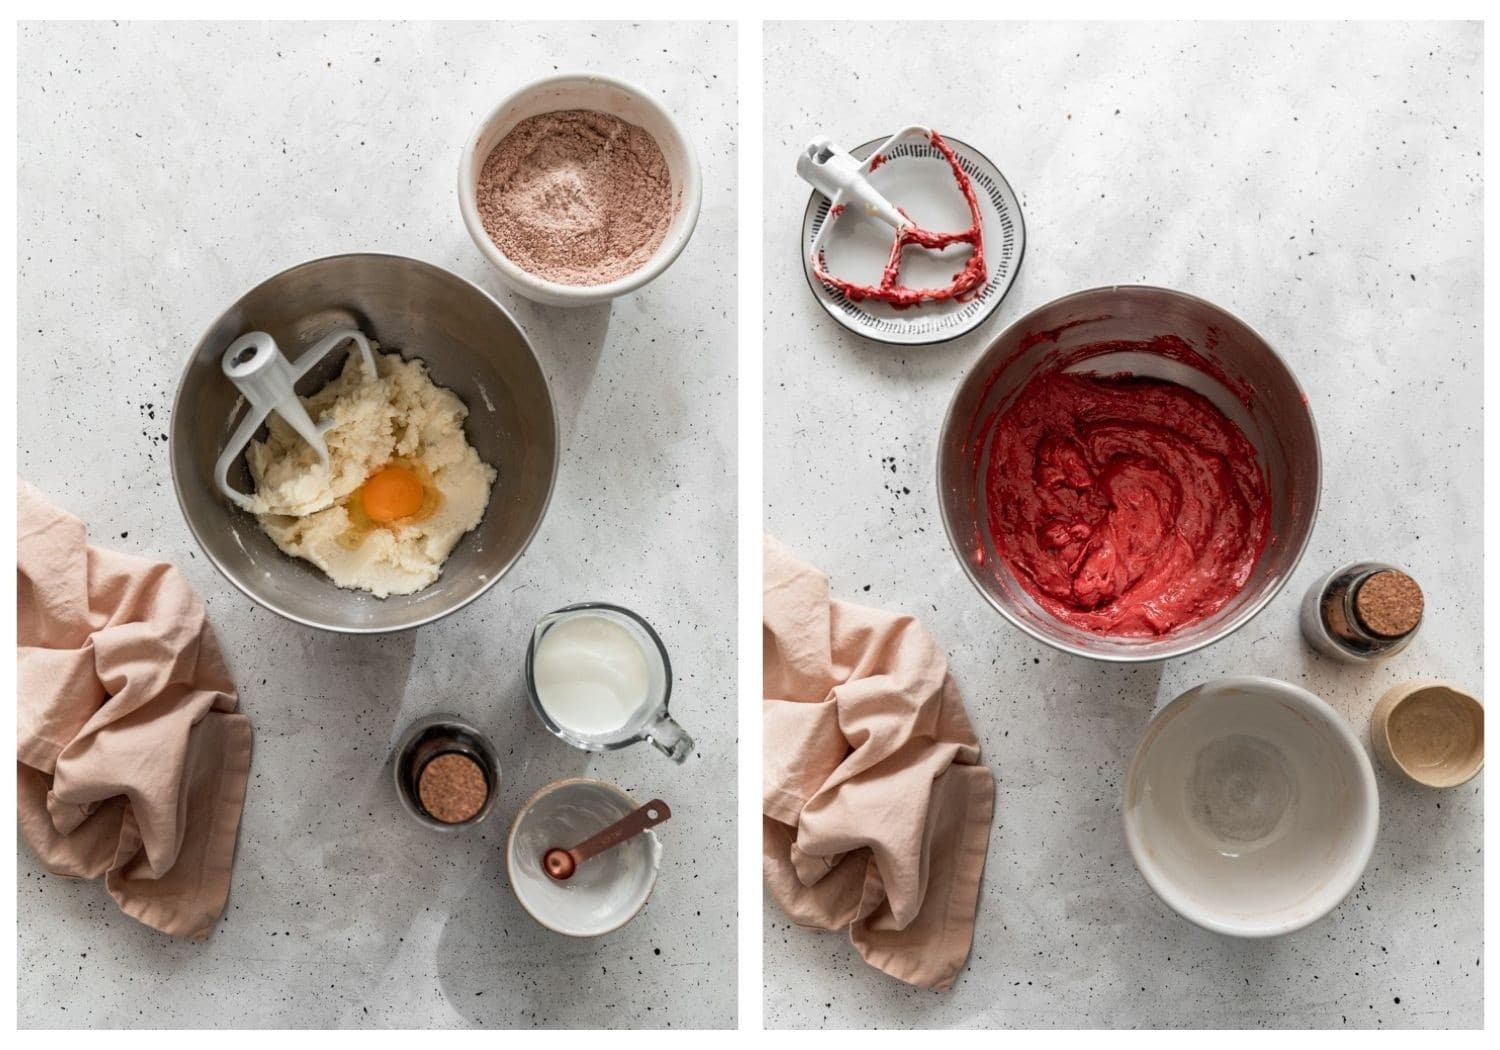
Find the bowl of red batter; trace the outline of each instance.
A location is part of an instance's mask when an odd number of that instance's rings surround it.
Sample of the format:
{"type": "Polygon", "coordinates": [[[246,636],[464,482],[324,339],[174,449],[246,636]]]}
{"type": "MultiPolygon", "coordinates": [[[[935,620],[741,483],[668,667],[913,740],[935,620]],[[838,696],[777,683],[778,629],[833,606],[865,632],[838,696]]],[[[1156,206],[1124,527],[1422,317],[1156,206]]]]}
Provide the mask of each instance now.
{"type": "Polygon", "coordinates": [[[1124,663],[1159,660],[1194,651],[1234,632],[1268,604],[1293,572],[1313,530],[1321,486],[1320,443],[1306,396],[1282,357],[1248,325],[1216,305],[1178,291],[1146,286],[1114,286],[1075,293],[1037,308],[1002,332],[963,379],[950,405],[939,440],[938,477],[941,511],[951,545],[970,580],[996,610],[1031,636],[1073,654],[1124,663]]]}

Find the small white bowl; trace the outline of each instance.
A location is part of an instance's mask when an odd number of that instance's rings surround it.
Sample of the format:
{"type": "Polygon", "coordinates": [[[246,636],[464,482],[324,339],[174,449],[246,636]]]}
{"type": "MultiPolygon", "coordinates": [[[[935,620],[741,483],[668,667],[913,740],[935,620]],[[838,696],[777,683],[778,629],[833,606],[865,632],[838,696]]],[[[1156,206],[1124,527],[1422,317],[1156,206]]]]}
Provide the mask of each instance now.
{"type": "Polygon", "coordinates": [[[1122,812],[1127,843],[1137,866],[1157,896],[1185,918],[1211,931],[1238,937],[1267,937],[1293,932],[1325,916],[1354,889],[1372,854],[1378,827],[1378,796],[1371,762],[1350,728],[1323,700],[1298,687],[1269,678],[1237,677],[1202,684],[1172,700],[1151,722],[1125,777],[1122,812]]]}
{"type": "Polygon", "coordinates": [[[662,846],[651,829],[581,864],[570,879],[562,883],[548,876],[542,866],[542,858],[550,847],[571,848],[635,810],[641,805],[612,784],[586,779],[567,779],[546,785],[525,802],[512,825],[507,843],[506,864],[512,889],[523,908],[543,927],[575,938],[604,935],[625,925],[643,908],[658,879],[662,846]]]}
{"type": "Polygon", "coordinates": [[[627,82],[602,75],[581,73],[554,76],[527,84],[504,100],[479,123],[462,152],[458,176],[459,206],[466,228],[479,249],[514,290],[532,300],[557,306],[581,306],[602,303],[640,288],[664,272],[683,250],[695,227],[701,204],[701,175],[695,151],[680,125],[650,93],[627,82]],[[644,129],[655,139],[669,168],[675,215],[656,253],[642,267],[615,281],[596,285],[572,285],[546,280],[523,269],[500,252],[485,230],[475,201],[481,168],[497,144],[521,121],[540,114],[573,108],[605,112],[644,129]]]}

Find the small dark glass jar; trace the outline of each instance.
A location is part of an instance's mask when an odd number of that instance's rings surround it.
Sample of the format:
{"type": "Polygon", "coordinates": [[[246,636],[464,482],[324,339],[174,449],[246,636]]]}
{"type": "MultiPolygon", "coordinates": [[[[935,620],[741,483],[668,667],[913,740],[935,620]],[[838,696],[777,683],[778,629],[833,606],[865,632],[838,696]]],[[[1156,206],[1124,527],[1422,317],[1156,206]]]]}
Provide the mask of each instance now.
{"type": "Polygon", "coordinates": [[[451,715],[430,715],[414,723],[405,731],[396,747],[394,757],[394,777],[397,794],[404,808],[420,823],[435,830],[452,831],[476,825],[486,818],[498,797],[501,783],[501,766],[493,747],[474,727],[451,715]]]}

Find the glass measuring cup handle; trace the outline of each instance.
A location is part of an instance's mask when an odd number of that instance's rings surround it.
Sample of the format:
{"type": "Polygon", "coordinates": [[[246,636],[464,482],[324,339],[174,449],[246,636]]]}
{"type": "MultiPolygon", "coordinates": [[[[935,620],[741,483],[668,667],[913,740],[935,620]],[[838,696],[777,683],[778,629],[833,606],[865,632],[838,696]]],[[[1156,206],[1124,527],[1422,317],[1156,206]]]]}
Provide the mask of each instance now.
{"type": "Polygon", "coordinates": [[[650,743],[677,763],[682,763],[693,750],[694,742],[690,735],[667,714],[663,712],[658,719],[647,728],[644,735],[650,743]]]}

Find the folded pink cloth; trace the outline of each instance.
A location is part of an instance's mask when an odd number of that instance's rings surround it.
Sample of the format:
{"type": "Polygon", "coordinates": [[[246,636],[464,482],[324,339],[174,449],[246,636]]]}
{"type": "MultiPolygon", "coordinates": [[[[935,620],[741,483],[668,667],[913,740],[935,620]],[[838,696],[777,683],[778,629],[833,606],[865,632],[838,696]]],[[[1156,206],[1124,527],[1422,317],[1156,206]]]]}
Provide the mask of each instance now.
{"type": "Polygon", "coordinates": [[[763,659],[764,663],[763,866],[768,890],[795,923],[830,930],[846,928],[865,961],[907,983],[940,990],[950,987],[968,957],[993,812],[995,780],[979,762],[979,747],[941,651],[915,618],[831,600],[826,578],[769,536],[764,543],[763,659]]]}
{"type": "Polygon", "coordinates": [[[166,934],[205,939],[225,906],[250,762],[252,736],[201,603],[175,567],[87,545],[83,523],[49,503],[37,489],[22,480],[18,489],[18,823],[22,836],[47,870],[58,875],[103,879],[123,913],[166,934]]]}

